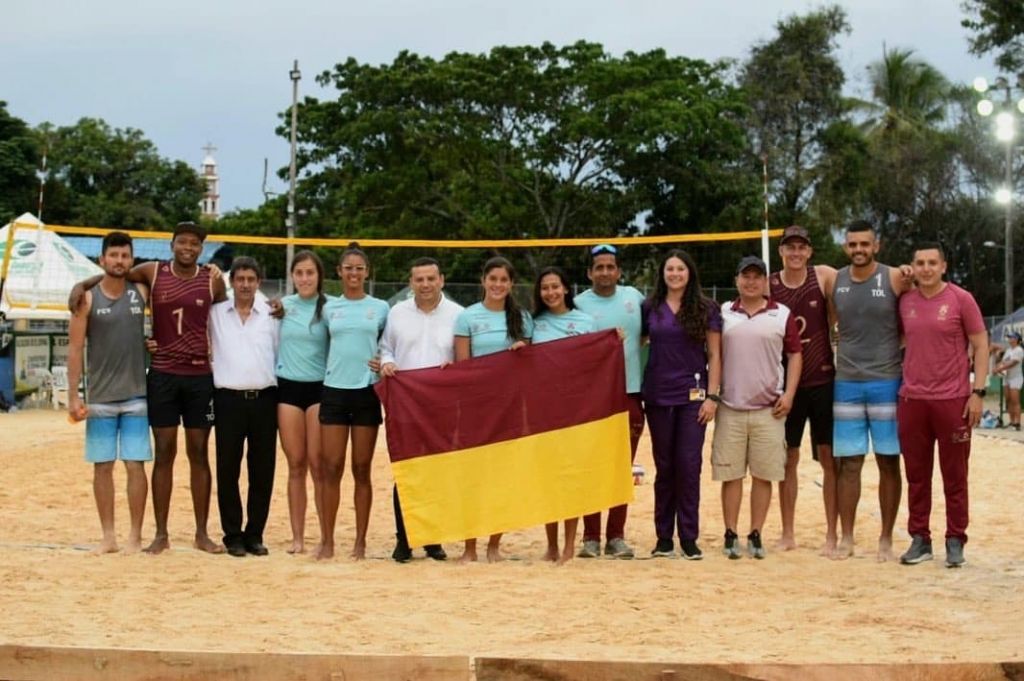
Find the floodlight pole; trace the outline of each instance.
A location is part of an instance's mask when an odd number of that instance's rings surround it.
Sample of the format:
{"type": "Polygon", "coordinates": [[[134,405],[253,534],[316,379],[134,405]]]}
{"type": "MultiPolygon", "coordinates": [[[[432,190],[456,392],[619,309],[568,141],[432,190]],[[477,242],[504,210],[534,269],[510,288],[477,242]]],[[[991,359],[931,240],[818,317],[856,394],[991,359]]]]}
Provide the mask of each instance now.
{"type": "MultiPolygon", "coordinates": [[[[1016,193],[1013,182],[1012,165],[1013,140],[1006,141],[1005,164],[1005,187],[1009,188],[1011,195],[1005,206],[1004,241],[1005,250],[1004,255],[1004,276],[1005,280],[1004,307],[1004,314],[1009,318],[1014,312],[1014,266],[1012,223],[1013,205],[1016,193]]],[[[1011,89],[1008,83],[1005,89],[1006,111],[1012,111],[1011,89]]]]}
{"type": "Polygon", "coordinates": [[[298,64],[298,60],[294,60],[293,69],[288,73],[293,84],[293,96],[291,114],[290,158],[289,177],[289,188],[287,210],[287,236],[289,241],[286,247],[286,293],[290,295],[294,290],[294,286],[291,271],[294,255],[294,245],[292,241],[295,236],[296,227],[295,204],[296,178],[296,140],[298,85],[301,75],[298,64]]]}

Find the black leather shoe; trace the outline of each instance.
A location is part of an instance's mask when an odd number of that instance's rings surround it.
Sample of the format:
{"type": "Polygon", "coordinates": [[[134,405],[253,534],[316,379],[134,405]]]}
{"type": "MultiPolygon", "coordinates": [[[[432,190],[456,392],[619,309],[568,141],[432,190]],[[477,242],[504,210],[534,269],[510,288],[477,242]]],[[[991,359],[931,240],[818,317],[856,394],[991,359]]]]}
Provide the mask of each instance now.
{"type": "Polygon", "coordinates": [[[412,560],[413,554],[411,549],[405,542],[398,542],[395,547],[392,554],[392,559],[399,563],[406,563],[412,560]]]}
{"type": "Polygon", "coordinates": [[[429,545],[424,547],[427,557],[437,561],[444,561],[447,559],[447,555],[442,546],[438,545],[429,545]]]}
{"type": "Polygon", "coordinates": [[[269,551],[264,544],[257,542],[255,543],[250,543],[245,545],[245,551],[256,556],[265,556],[269,555],[269,551]]]}
{"type": "Polygon", "coordinates": [[[247,553],[246,547],[241,544],[233,543],[231,544],[226,544],[226,551],[230,556],[237,557],[245,557],[247,553]]]}

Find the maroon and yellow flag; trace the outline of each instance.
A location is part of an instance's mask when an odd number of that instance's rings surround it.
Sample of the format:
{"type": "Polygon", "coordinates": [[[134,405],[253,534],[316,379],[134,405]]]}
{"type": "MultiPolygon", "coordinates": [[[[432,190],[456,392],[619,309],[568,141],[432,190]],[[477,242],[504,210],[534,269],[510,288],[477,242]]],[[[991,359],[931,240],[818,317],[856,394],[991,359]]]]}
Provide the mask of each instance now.
{"type": "Polygon", "coordinates": [[[633,493],[622,343],[613,329],[458,362],[443,369],[405,370],[375,386],[385,408],[387,441],[410,544],[414,546],[479,537],[591,513],[631,501],[633,493]]]}

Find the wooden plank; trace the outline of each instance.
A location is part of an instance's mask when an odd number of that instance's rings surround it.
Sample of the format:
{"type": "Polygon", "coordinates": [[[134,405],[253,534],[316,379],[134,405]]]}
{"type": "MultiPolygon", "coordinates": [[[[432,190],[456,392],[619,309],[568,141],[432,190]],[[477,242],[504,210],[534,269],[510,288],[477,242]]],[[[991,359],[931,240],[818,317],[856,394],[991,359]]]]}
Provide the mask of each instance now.
{"type": "Polygon", "coordinates": [[[0,645],[0,679],[12,681],[111,681],[207,681],[211,679],[247,681],[309,680],[346,681],[397,679],[413,681],[471,680],[471,661],[466,656],[404,656],[204,652],[0,645]]]}
{"type": "Polygon", "coordinates": [[[851,679],[855,681],[884,681],[910,679],[917,681],[1024,681],[1024,662],[992,663],[874,664],[685,664],[638,662],[550,660],[498,658],[475,658],[476,681],[738,681],[742,680],[787,681],[791,680],[832,681],[839,679],[851,679]]]}

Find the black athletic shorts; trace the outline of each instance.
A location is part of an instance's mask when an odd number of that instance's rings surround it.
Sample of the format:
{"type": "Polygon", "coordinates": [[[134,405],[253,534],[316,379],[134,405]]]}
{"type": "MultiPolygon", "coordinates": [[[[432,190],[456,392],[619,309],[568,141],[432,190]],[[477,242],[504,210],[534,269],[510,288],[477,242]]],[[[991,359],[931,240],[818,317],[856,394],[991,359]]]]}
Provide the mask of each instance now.
{"type": "Polygon", "coordinates": [[[319,414],[319,421],[323,425],[370,426],[379,425],[383,422],[381,404],[372,386],[356,389],[338,389],[324,386],[319,414]]]}
{"type": "Polygon", "coordinates": [[[811,427],[812,454],[814,459],[818,458],[816,446],[821,445],[833,445],[833,381],[823,385],[797,389],[792,408],[786,418],[785,431],[787,446],[791,448],[799,448],[803,437],[805,422],[809,419],[811,427]]]}
{"type": "Polygon", "coordinates": [[[304,412],[310,407],[321,402],[323,387],[323,381],[307,382],[295,381],[278,376],[278,403],[298,407],[304,412]]]}
{"type": "Polygon", "coordinates": [[[214,413],[213,400],[214,388],[212,374],[198,375],[180,375],[165,373],[150,368],[147,375],[147,399],[148,417],[151,427],[174,427],[182,424],[186,428],[211,428],[214,424],[214,413]]]}

